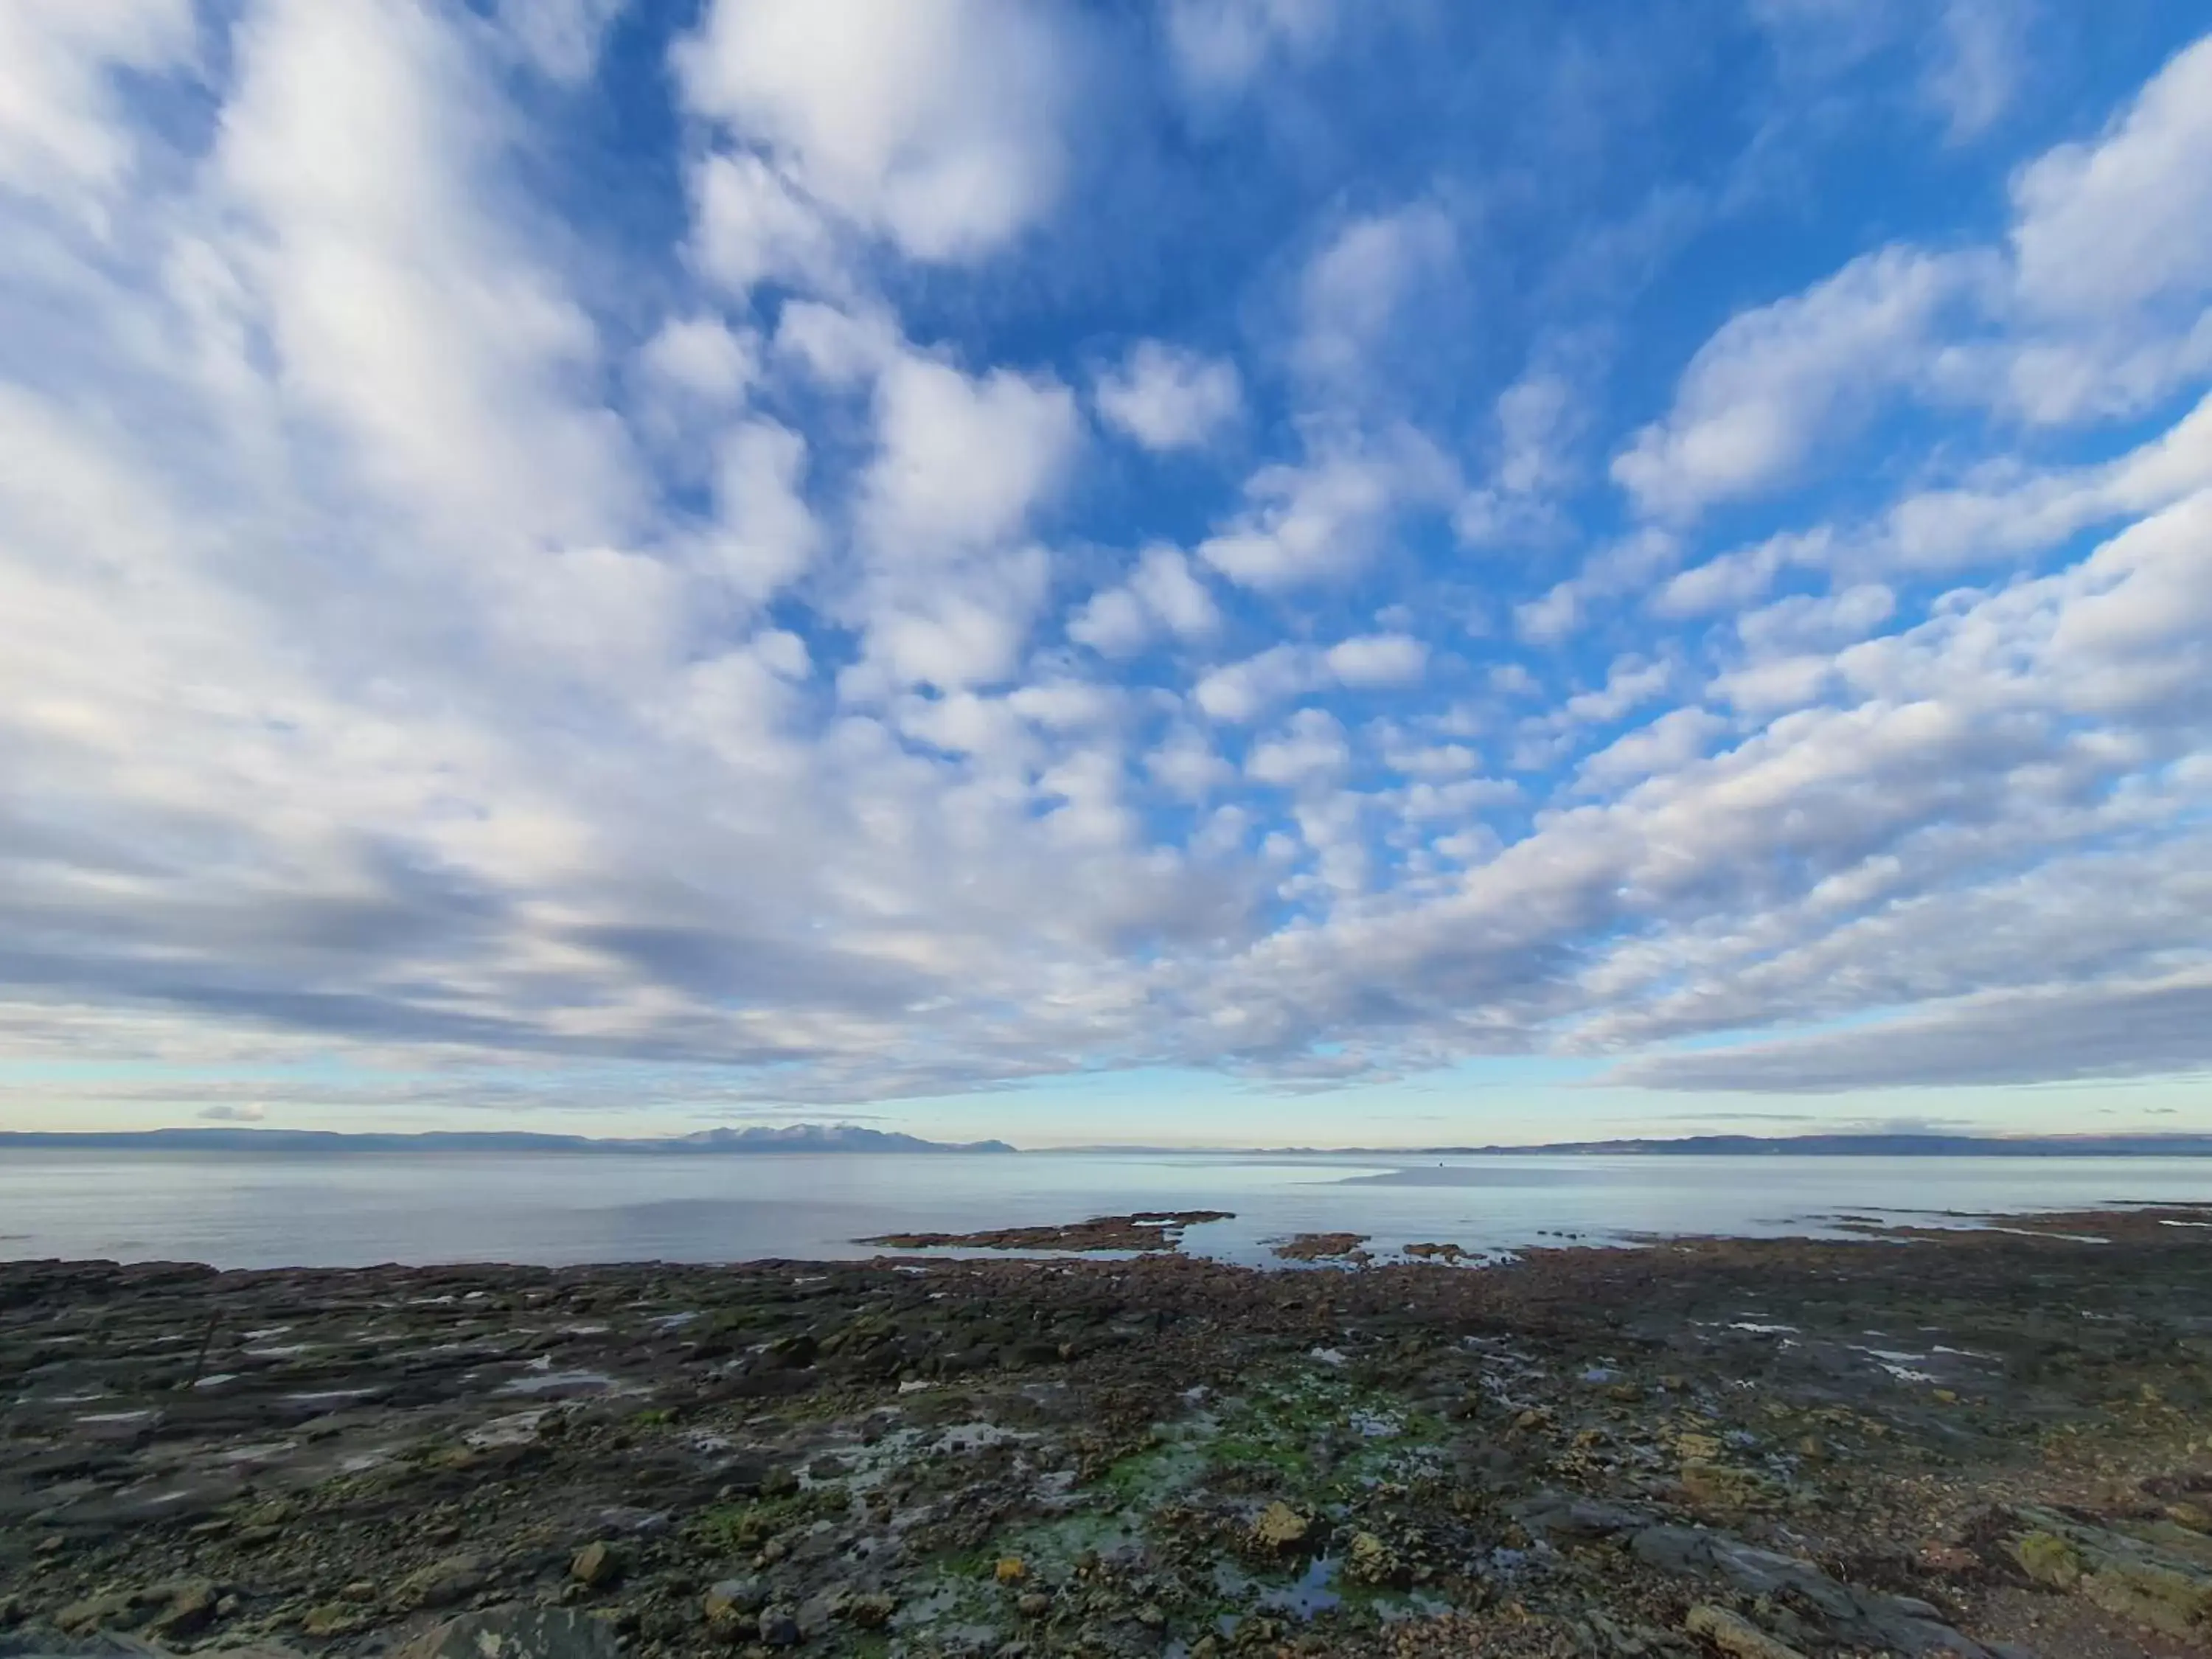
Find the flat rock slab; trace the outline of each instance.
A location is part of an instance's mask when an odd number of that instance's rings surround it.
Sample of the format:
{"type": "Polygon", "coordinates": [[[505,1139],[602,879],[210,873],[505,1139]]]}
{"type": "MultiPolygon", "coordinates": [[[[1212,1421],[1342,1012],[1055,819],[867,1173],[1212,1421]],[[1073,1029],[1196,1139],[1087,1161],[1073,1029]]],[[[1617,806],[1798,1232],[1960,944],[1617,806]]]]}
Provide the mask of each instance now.
{"type": "Polygon", "coordinates": [[[520,1605],[488,1609],[449,1620],[414,1639],[400,1650],[398,1659],[619,1659],[620,1645],[606,1622],[563,1608],[520,1605]]]}

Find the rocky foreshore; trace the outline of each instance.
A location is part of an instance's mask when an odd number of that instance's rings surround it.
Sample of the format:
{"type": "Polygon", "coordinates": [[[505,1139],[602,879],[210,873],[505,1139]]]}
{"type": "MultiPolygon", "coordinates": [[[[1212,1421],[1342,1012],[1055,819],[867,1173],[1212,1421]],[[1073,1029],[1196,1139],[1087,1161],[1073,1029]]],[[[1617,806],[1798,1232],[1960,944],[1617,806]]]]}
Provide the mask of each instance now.
{"type": "Polygon", "coordinates": [[[2039,1218],[1976,1231],[1878,1232],[1849,1242],[1687,1240],[1462,1266],[1442,1243],[1425,1260],[1376,1264],[1348,1235],[1285,1250],[1315,1265],[1261,1272],[1181,1255],[1170,1215],[1053,1231],[1131,1260],[884,1258],[870,1262],[217,1273],[198,1266],[0,1263],[0,1654],[228,1650],[470,1659],[713,1654],[1088,1655],[1878,1656],[2096,1659],[2201,1654],[2212,1633],[2212,1212],[2166,1210],[2039,1218]]]}

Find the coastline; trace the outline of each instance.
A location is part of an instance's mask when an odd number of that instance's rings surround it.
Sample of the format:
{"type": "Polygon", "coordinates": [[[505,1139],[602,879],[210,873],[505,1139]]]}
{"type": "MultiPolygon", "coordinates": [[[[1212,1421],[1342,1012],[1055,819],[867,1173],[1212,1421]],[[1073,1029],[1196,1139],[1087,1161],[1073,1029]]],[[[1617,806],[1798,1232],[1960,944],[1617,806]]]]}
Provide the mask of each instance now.
{"type": "Polygon", "coordinates": [[[1273,1651],[1696,1654],[1740,1620],[1801,1651],[2030,1651],[2081,1659],[2186,1651],[2212,1614],[2211,1209],[2024,1216],[1982,1231],[1882,1227],[1857,1240],[1671,1239],[1635,1248],[1538,1249],[1492,1267],[1409,1263],[1261,1271],[1158,1249],[1115,1261],[1061,1257],[220,1272],[172,1263],[0,1262],[0,1644],[66,1643],[123,1629],[174,1649],[277,1644],[302,1652],[377,1653],[467,1610],[542,1603],[645,1659],[801,1644],[820,1653],[1273,1651]],[[2179,1564],[2170,1605],[2095,1565],[2118,1549],[2179,1564]]]}

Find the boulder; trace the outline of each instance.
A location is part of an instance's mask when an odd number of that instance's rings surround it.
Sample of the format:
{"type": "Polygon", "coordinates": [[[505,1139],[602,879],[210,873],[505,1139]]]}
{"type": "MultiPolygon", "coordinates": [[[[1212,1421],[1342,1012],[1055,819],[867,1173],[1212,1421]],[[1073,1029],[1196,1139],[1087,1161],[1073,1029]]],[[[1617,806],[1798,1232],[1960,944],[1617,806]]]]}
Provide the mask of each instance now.
{"type": "Polygon", "coordinates": [[[578,1551],[573,1558],[570,1565],[571,1577],[587,1587],[599,1588],[612,1583],[619,1576],[620,1563],[611,1547],[603,1540],[594,1540],[578,1551]]]}
{"type": "Polygon", "coordinates": [[[733,1577],[715,1582],[707,1591],[703,1603],[703,1614],[711,1624],[733,1627],[756,1615],[767,1601],[767,1592],[759,1580],[750,1577],[733,1577]]]}

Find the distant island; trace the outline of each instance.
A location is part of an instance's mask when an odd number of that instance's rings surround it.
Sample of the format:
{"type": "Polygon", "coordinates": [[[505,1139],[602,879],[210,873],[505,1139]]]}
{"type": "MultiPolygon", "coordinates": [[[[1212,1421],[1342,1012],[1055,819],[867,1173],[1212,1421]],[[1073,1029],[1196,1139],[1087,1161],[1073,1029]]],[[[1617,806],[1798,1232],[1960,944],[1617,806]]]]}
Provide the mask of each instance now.
{"type": "Polygon", "coordinates": [[[786,1127],[716,1128],[679,1136],[619,1139],[519,1132],[474,1131],[388,1133],[229,1127],[177,1127],[132,1132],[0,1132],[0,1148],[41,1147],[71,1150],[124,1150],[268,1152],[466,1152],[642,1153],[668,1155],[775,1155],[798,1153],[1012,1153],[1016,1149],[1002,1140],[944,1144],[903,1133],[845,1125],[797,1125],[786,1127]]]}
{"type": "Polygon", "coordinates": [[[1384,1147],[1373,1146],[1238,1148],[1097,1145],[1057,1150],[1090,1153],[1215,1153],[1234,1156],[1396,1158],[1547,1155],[1984,1157],[2212,1157],[2212,1133],[2152,1133],[2099,1135],[1985,1136],[1904,1133],[1820,1133],[1775,1137],[1723,1135],[1560,1142],[1384,1147]]]}

